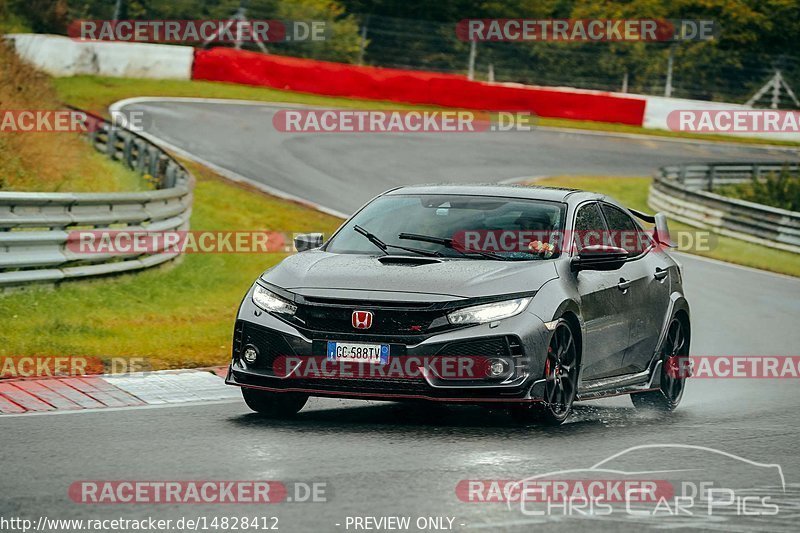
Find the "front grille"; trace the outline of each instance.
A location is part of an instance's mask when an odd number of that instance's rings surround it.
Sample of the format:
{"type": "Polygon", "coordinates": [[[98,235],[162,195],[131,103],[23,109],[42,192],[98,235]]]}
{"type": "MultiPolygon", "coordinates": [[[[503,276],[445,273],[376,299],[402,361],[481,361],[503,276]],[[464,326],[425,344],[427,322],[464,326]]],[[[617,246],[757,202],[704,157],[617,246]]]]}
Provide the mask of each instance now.
{"type": "Polygon", "coordinates": [[[364,378],[352,379],[330,378],[322,379],[291,379],[291,386],[301,388],[325,391],[342,392],[353,392],[366,394],[370,393],[418,394],[430,393],[431,389],[426,382],[420,379],[400,379],[378,378],[368,379],[364,378]]]}
{"type": "Polygon", "coordinates": [[[325,333],[344,333],[370,335],[381,335],[420,336],[453,328],[446,319],[446,311],[436,304],[418,303],[367,302],[340,300],[307,299],[298,304],[297,312],[291,321],[295,325],[307,331],[325,333]],[[356,311],[370,311],[374,314],[371,327],[365,330],[355,329],[352,324],[352,313],[356,311]]]}
{"type": "Polygon", "coordinates": [[[492,337],[486,338],[453,342],[447,344],[438,351],[437,355],[449,356],[490,357],[501,357],[511,355],[509,343],[505,337],[492,337]]]}

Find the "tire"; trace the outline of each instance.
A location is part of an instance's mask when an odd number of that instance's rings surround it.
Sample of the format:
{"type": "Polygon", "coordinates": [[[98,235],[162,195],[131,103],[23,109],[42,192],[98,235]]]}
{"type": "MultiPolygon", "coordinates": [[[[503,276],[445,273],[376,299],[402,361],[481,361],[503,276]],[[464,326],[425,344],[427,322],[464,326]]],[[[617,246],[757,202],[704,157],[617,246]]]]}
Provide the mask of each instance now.
{"type": "Polygon", "coordinates": [[[686,373],[688,366],[689,340],[688,328],[680,318],[673,317],[669,326],[661,355],[660,386],[658,390],[630,394],[633,405],[639,409],[649,409],[664,412],[672,412],[677,408],[681,400],[685,389],[686,373]]]}
{"type": "Polygon", "coordinates": [[[288,418],[294,416],[301,410],[308,400],[308,395],[292,393],[278,393],[242,387],[241,390],[244,401],[250,409],[266,417],[275,418],[288,418]]]}
{"type": "Polygon", "coordinates": [[[561,425],[567,418],[571,412],[577,390],[577,380],[579,367],[577,349],[574,335],[571,328],[566,320],[560,319],[557,323],[549,342],[544,371],[545,385],[545,403],[538,403],[520,404],[512,407],[509,412],[514,420],[522,424],[537,423],[552,426],[561,425]]]}

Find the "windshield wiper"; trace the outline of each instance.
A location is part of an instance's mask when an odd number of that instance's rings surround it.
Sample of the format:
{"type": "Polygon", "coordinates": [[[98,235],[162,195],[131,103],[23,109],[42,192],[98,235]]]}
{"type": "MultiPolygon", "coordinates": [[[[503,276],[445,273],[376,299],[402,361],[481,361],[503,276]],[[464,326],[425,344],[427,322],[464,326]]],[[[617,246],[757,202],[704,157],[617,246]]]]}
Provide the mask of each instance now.
{"type": "Polygon", "coordinates": [[[451,249],[459,253],[465,257],[472,257],[468,254],[476,254],[480,256],[492,259],[505,260],[511,260],[511,259],[492,252],[474,250],[470,250],[469,252],[459,249],[454,246],[453,239],[431,236],[409,233],[399,233],[398,238],[402,240],[411,240],[423,242],[427,242],[441,245],[449,249],[451,249]]]}
{"type": "Polygon", "coordinates": [[[385,254],[389,254],[388,248],[394,248],[414,253],[425,256],[436,257],[442,256],[439,252],[430,251],[419,249],[388,244],[384,242],[375,235],[359,225],[354,225],[353,228],[356,232],[362,235],[385,254]]]}

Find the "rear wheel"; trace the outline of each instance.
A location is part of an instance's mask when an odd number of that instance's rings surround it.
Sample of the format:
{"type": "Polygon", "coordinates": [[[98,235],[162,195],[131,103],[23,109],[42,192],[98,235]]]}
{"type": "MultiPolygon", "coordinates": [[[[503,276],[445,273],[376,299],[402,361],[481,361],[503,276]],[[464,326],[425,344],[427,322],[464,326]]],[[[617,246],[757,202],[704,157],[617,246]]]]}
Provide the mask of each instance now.
{"type": "Polygon", "coordinates": [[[244,400],[250,409],[262,415],[273,418],[288,418],[298,413],[306,403],[308,399],[308,395],[292,393],[278,393],[242,387],[241,389],[244,400]]]}
{"type": "Polygon", "coordinates": [[[544,404],[527,404],[515,406],[511,409],[511,416],[520,423],[538,422],[555,426],[562,424],[570,414],[577,390],[578,363],[576,342],[570,326],[564,319],[560,319],[557,323],[549,344],[544,372],[545,384],[544,404]]]}
{"type": "Polygon", "coordinates": [[[670,323],[661,356],[660,386],[657,390],[631,394],[631,400],[635,407],[670,412],[676,409],[682,398],[689,367],[688,363],[689,339],[687,329],[683,322],[676,316],[670,323]]]}

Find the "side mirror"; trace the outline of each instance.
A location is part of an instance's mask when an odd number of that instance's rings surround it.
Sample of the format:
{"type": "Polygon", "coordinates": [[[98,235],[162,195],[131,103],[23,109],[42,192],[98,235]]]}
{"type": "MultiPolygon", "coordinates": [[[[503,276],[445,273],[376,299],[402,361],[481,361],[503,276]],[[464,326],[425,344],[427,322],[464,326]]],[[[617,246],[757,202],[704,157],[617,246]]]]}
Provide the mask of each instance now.
{"type": "Polygon", "coordinates": [[[323,242],[323,233],[309,233],[307,234],[299,234],[294,237],[294,246],[297,252],[301,252],[322,246],[323,242]]]}
{"type": "Polygon", "coordinates": [[[606,271],[616,270],[622,267],[629,255],[627,251],[621,248],[611,246],[597,245],[583,247],[579,252],[578,256],[573,258],[571,264],[573,271],[587,270],[606,271]]]}

